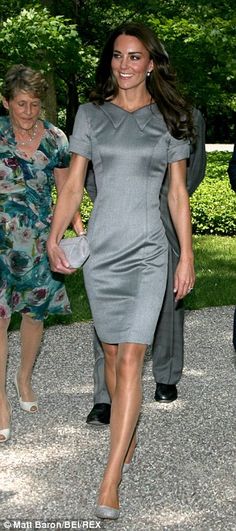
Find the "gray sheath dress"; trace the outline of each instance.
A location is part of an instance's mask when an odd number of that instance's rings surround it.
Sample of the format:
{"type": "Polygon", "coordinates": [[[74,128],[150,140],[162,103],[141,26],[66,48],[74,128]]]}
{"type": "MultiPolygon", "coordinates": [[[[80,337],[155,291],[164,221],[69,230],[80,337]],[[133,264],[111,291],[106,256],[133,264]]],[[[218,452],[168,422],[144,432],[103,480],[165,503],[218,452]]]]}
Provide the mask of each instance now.
{"type": "Polygon", "coordinates": [[[132,112],[128,112],[108,101],[100,106],[89,103],[80,106],[75,121],[73,133],[70,139],[70,151],[81,155],[92,161],[96,180],[97,194],[89,224],[88,232],[91,254],[84,266],[84,279],[93,317],[95,329],[101,341],[113,344],[128,342],[147,344],[151,344],[161,308],[166,286],[167,270],[167,242],[159,210],[159,193],[168,163],[189,157],[189,145],[187,141],[174,139],[169,133],[163,118],[155,103],[132,112]]]}

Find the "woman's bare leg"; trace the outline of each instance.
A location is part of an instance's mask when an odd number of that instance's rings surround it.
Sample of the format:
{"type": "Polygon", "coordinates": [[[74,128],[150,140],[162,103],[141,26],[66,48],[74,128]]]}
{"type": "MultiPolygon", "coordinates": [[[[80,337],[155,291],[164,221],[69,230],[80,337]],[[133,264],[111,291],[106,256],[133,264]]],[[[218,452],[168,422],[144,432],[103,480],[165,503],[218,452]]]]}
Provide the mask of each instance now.
{"type": "MultiPolygon", "coordinates": [[[[110,430],[111,428],[110,447],[108,462],[100,488],[99,499],[99,505],[106,505],[110,507],[119,508],[118,487],[121,480],[123,464],[127,454],[133,436],[135,431],[140,412],[142,396],[142,387],[141,382],[143,362],[146,349],[146,345],[127,343],[119,344],[116,359],[116,380],[114,392],[112,399],[110,430]]],[[[103,344],[106,359],[111,357],[111,345],[103,344]]]]}
{"type": "Polygon", "coordinates": [[[116,369],[118,349],[118,345],[106,344],[102,343],[102,345],[104,352],[104,363],[105,379],[107,388],[112,402],[113,397],[115,392],[116,384],[116,369]]]}
{"type": "MultiPolygon", "coordinates": [[[[6,370],[8,354],[8,329],[10,321],[10,318],[5,319],[1,318],[0,321],[0,429],[4,429],[8,428],[10,421],[10,413],[9,404],[6,392],[6,370]]],[[[0,435],[0,439],[4,441],[5,437],[0,435]]]]}
{"type": "Polygon", "coordinates": [[[137,442],[136,429],[135,430],[131,440],[128,450],[125,457],[124,463],[129,464],[130,464],[136,447],[137,442]]]}
{"type": "Polygon", "coordinates": [[[37,355],[39,351],[42,339],[43,333],[43,321],[33,319],[27,315],[23,315],[22,320],[20,332],[21,336],[21,357],[20,366],[17,373],[17,380],[20,393],[22,400],[28,402],[32,402],[36,399],[31,386],[31,380],[33,368],[37,355]]]}
{"type": "MultiPolygon", "coordinates": [[[[104,364],[105,364],[105,379],[107,388],[112,402],[115,390],[116,384],[116,367],[117,361],[118,345],[102,344],[104,352],[106,352],[104,364]]],[[[128,449],[125,459],[124,463],[130,463],[136,446],[136,430],[135,430],[128,449]]]]}

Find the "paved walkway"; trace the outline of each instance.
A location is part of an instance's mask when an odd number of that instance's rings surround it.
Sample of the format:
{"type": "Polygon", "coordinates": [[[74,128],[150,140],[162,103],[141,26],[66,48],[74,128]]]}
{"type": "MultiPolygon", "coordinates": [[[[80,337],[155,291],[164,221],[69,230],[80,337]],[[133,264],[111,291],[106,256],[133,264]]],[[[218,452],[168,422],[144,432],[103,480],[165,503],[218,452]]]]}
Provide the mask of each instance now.
{"type": "Polygon", "coordinates": [[[233,152],[234,148],[234,144],[206,144],[206,150],[207,152],[218,151],[226,151],[233,152]]]}
{"type": "Polygon", "coordinates": [[[189,312],[186,316],[185,365],[184,375],[179,386],[179,400],[169,405],[159,405],[153,400],[154,390],[151,362],[147,357],[144,372],[144,397],[139,428],[139,442],[132,468],[125,476],[120,489],[121,515],[118,522],[98,522],[94,516],[94,507],[97,489],[104,465],[108,446],[109,428],[93,428],[86,425],[85,418],[92,404],[92,323],[81,323],[65,327],[61,326],[47,329],[41,353],[38,359],[34,374],[34,382],[40,396],[40,414],[28,415],[19,409],[14,388],[12,382],[19,354],[19,332],[10,333],[10,355],[8,371],[8,389],[13,408],[12,439],[0,448],[0,511],[1,529],[53,529],[63,527],[69,529],[92,529],[150,531],[221,531],[236,531],[235,482],[235,353],[232,346],[233,307],[222,307],[189,312]]]}

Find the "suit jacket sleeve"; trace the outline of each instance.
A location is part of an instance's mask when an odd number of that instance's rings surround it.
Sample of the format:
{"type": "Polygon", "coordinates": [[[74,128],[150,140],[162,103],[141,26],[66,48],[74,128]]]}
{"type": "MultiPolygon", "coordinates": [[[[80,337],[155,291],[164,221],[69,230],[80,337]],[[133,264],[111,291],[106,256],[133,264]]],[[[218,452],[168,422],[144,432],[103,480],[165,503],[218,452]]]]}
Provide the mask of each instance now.
{"type": "Polygon", "coordinates": [[[94,202],[97,194],[94,172],[91,164],[89,164],[85,182],[85,187],[90,198],[92,202],[94,202]]]}
{"type": "MultiPolygon", "coordinates": [[[[189,194],[191,195],[199,185],[203,179],[205,174],[206,161],[205,142],[205,123],[201,113],[197,109],[193,109],[193,120],[196,132],[196,139],[194,144],[191,148],[191,152],[190,156],[189,165],[187,169],[187,186],[189,194]]],[[[161,216],[168,241],[174,253],[178,256],[180,252],[178,238],[170,214],[168,204],[168,174],[167,171],[161,188],[160,197],[160,208],[161,216]]]]}
{"type": "Polygon", "coordinates": [[[193,120],[195,131],[196,136],[194,144],[191,146],[191,150],[188,168],[187,171],[187,186],[189,195],[192,195],[203,179],[205,174],[206,164],[205,136],[205,122],[202,115],[200,111],[194,108],[193,113],[193,120]]]}
{"type": "Polygon", "coordinates": [[[232,158],[230,161],[228,169],[228,171],[230,182],[232,188],[236,193],[236,143],[234,146],[234,150],[232,158]]]}

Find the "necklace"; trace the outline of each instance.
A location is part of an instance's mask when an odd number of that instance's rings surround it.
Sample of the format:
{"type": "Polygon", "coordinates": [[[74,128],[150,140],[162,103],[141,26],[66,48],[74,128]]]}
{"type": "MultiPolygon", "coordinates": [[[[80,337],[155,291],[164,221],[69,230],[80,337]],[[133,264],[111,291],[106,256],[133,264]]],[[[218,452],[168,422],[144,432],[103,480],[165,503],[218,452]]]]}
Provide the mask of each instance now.
{"type": "Polygon", "coordinates": [[[25,146],[31,144],[35,138],[37,134],[38,130],[38,124],[36,121],[36,123],[32,129],[32,135],[28,140],[24,141],[20,141],[16,140],[17,144],[23,146],[25,146]]]}

